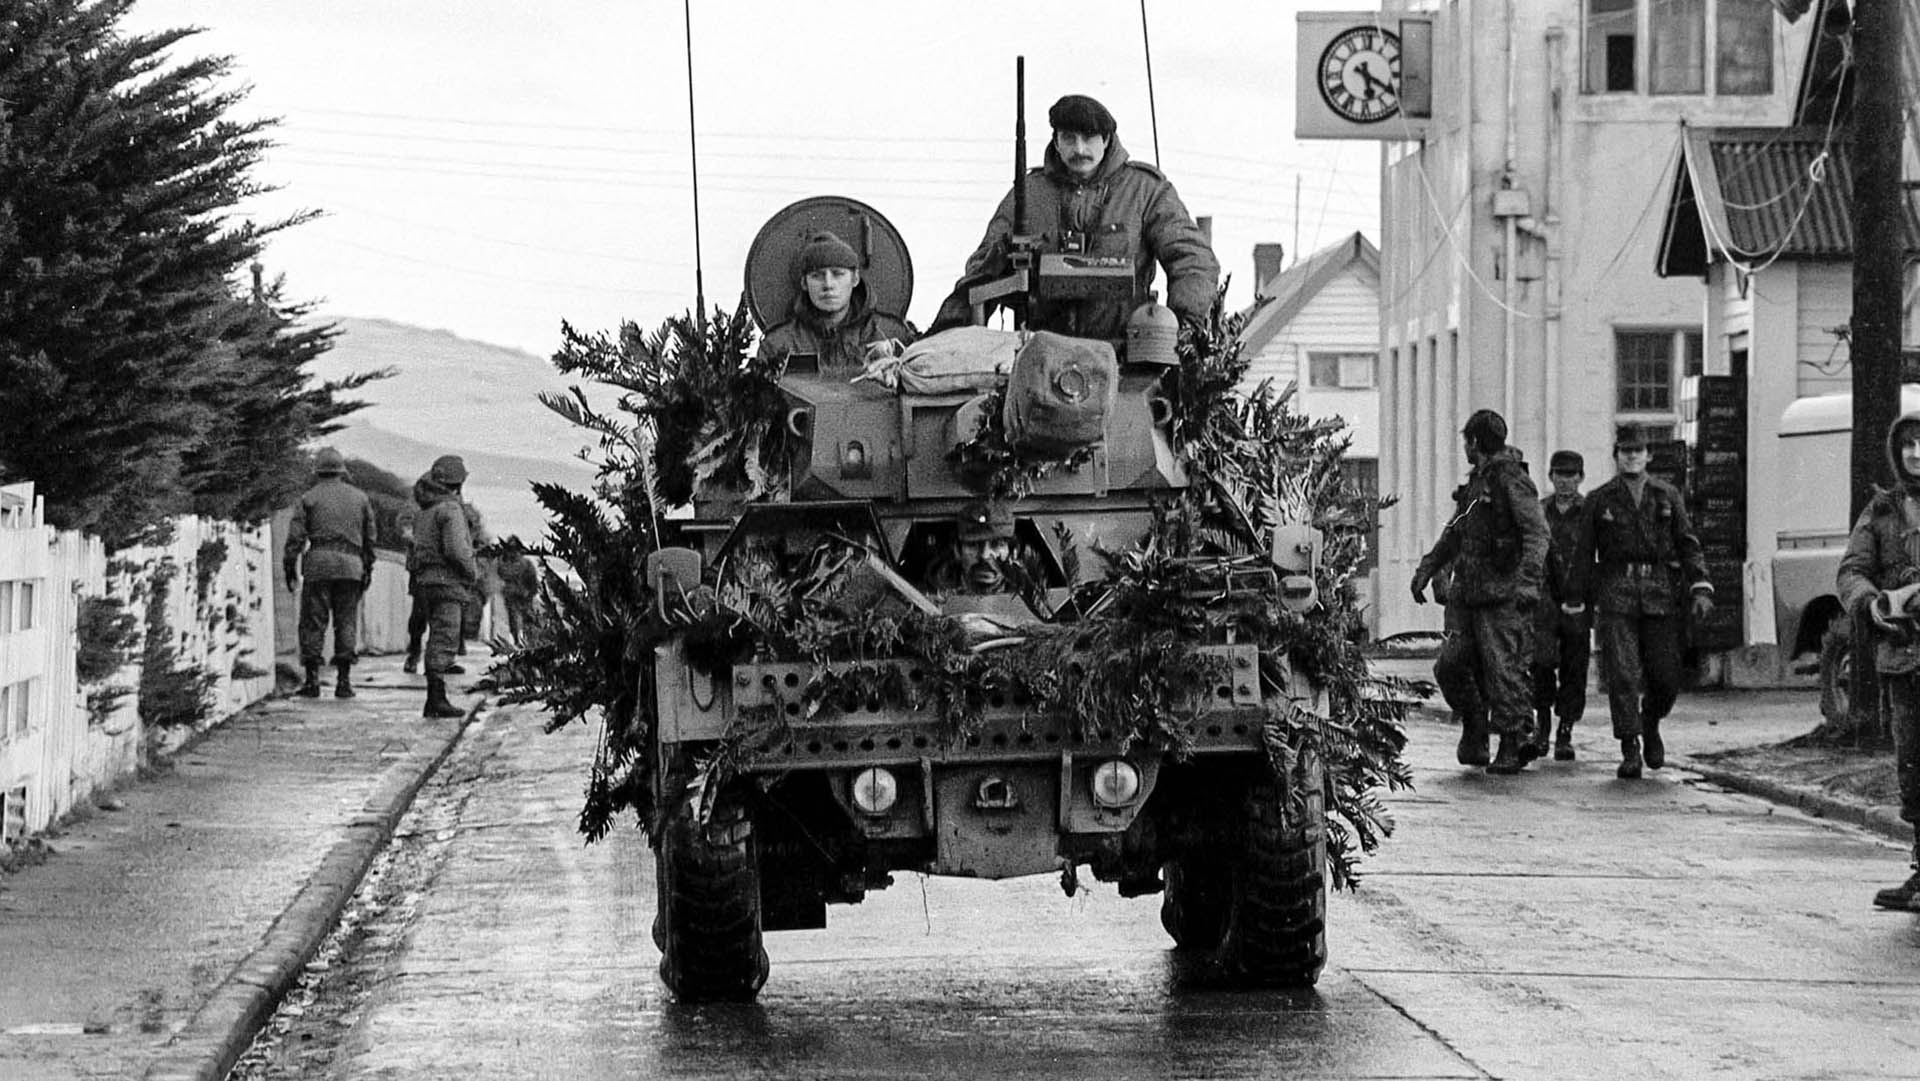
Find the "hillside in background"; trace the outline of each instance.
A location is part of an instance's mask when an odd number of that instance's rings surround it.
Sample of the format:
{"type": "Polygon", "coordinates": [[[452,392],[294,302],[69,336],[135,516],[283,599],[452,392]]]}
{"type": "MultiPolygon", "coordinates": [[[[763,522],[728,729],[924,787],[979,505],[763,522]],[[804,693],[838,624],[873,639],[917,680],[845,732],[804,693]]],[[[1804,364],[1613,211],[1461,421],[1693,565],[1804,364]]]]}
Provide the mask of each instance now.
{"type": "Polygon", "coordinates": [[[335,346],[311,367],[317,379],[337,379],[356,372],[393,368],[393,376],[369,384],[353,396],[369,405],[345,419],[348,426],[325,441],[350,457],[360,457],[410,481],[425,472],[435,458],[448,452],[462,455],[470,472],[464,494],[480,511],[495,536],[516,534],[531,543],[544,535],[546,520],[529,487],[536,480],[588,491],[594,472],[576,453],[591,442],[588,434],[547,409],[536,397],[542,391],[565,393],[570,385],[545,359],[520,350],[463,339],[451,333],[377,319],[339,318],[335,346]]]}

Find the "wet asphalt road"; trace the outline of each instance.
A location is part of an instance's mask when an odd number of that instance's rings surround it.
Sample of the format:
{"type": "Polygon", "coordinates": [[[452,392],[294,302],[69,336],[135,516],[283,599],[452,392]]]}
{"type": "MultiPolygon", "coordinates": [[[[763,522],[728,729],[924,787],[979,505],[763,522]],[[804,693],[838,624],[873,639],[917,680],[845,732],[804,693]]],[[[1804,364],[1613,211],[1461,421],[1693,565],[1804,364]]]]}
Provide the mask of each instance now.
{"type": "Polygon", "coordinates": [[[1049,1078],[1920,1078],[1920,916],[1873,912],[1866,899],[1905,870],[1892,843],[1706,786],[1670,769],[1643,783],[1616,782],[1600,755],[1500,779],[1452,766],[1450,732],[1432,718],[1413,721],[1417,790],[1394,798],[1401,829],[1367,865],[1364,888],[1332,899],[1329,967],[1313,992],[1250,994],[1217,989],[1168,949],[1153,898],[1124,901],[1099,883],[1067,899],[1052,876],[994,883],[907,877],[858,906],[831,908],[828,930],[769,935],[773,974],[756,1005],[688,1008],[672,1004],[654,975],[652,859],[636,830],[584,847],[574,828],[591,733],[540,734],[537,716],[496,713],[471,731],[405,833],[385,904],[371,903],[360,959],[300,998],[305,1019],[280,1020],[278,1064],[251,1077],[531,1079],[1044,1077],[1049,1078]]]}

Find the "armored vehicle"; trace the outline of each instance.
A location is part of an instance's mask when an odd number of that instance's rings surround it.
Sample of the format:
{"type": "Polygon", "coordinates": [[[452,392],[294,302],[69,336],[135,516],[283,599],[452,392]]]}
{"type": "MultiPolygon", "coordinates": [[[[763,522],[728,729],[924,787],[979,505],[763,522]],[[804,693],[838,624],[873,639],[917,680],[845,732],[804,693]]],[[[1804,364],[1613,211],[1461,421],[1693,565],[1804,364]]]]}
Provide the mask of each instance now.
{"type": "MultiPolygon", "coordinates": [[[[662,523],[671,544],[650,556],[646,572],[662,598],[740,595],[755,584],[801,617],[831,605],[844,635],[828,646],[798,631],[779,643],[691,632],[656,649],[653,687],[663,799],[656,843],[660,903],[654,929],[663,980],[683,1000],[751,998],[768,976],[765,932],[826,927],[828,906],[858,902],[903,872],[996,879],[1055,873],[1071,893],[1083,868],[1129,897],[1158,893],[1161,921],[1178,949],[1207,952],[1228,979],[1259,986],[1312,984],[1324,964],[1327,872],[1324,766],[1311,755],[1276,749],[1282,727],[1326,716],[1325,696],[1235,619],[1236,608],[1311,613],[1321,534],[1304,523],[1280,523],[1263,534],[1260,552],[1162,560],[1169,601],[1221,614],[1201,631],[1156,629],[1152,589],[1128,591],[1094,553],[1166,556],[1153,539],[1175,501],[1200,475],[1176,438],[1172,316],[1142,296],[1143,310],[1116,351],[1102,437],[1003,492],[960,451],[1005,412],[1010,372],[988,371],[974,386],[934,391],[817,369],[808,356],[790,357],[778,381],[789,470],[777,497],[741,502],[722,492],[695,493],[693,517],[662,523]],[[1163,677],[1146,723],[1113,700],[1163,677]],[[1131,686],[1104,685],[1120,649],[1130,651],[1131,686]],[[716,662],[715,640],[734,649],[716,662]]],[[[795,257],[810,236],[830,230],[858,250],[869,304],[903,315],[912,290],[911,262],[898,232],[871,206],[829,196],[789,205],[763,227],[748,258],[746,298],[763,330],[781,322],[796,289],[795,257]]],[[[1016,290],[1133,288],[1096,261],[1034,260],[1017,273],[1016,290]]],[[[1072,360],[1052,371],[1052,388],[1070,399],[1109,378],[1072,360]]],[[[1006,282],[980,284],[976,297],[1006,295],[1006,282]]]]}

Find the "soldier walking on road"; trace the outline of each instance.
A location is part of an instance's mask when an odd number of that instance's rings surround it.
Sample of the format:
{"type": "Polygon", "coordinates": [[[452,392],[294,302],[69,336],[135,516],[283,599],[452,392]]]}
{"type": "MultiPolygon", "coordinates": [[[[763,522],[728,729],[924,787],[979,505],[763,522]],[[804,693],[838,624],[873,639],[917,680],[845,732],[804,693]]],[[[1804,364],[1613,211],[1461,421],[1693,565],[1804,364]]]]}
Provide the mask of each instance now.
{"type": "MultiPolygon", "coordinates": [[[[1450,571],[1447,602],[1450,616],[1447,639],[1434,671],[1441,686],[1476,684],[1484,700],[1488,724],[1501,736],[1488,772],[1516,774],[1531,760],[1533,747],[1530,675],[1533,624],[1550,539],[1536,491],[1519,451],[1506,445],[1507,425],[1498,412],[1482,409],[1471,415],[1462,431],[1465,453],[1473,468],[1466,484],[1455,492],[1456,512],[1416,571],[1411,587],[1416,602],[1424,603],[1426,587],[1443,565],[1450,571]]],[[[1463,737],[1461,758],[1465,762],[1467,746],[1463,737]]]]}
{"type": "Polygon", "coordinates": [[[428,694],[423,717],[459,717],[465,712],[447,699],[446,681],[460,643],[463,609],[470,599],[479,574],[466,514],[459,493],[468,473],[460,456],[446,455],[435,460],[428,473],[417,479],[413,493],[419,507],[408,564],[415,598],[427,609],[425,656],[428,694]]]}
{"type": "Polygon", "coordinates": [[[1920,599],[1920,411],[1899,416],[1888,433],[1888,455],[1897,486],[1874,497],[1855,524],[1836,577],[1840,599],[1850,613],[1865,610],[1873,627],[1872,639],[1875,662],[1889,710],[1893,733],[1902,818],[1916,829],[1912,866],[1915,873],[1903,884],[1878,891],[1873,903],[1885,909],[1920,911],[1920,633],[1916,633],[1920,599]]]}
{"type": "Polygon", "coordinates": [[[1535,625],[1534,702],[1536,717],[1536,753],[1544,754],[1551,733],[1555,761],[1573,761],[1576,757],[1571,731],[1583,715],[1591,649],[1590,615],[1584,611],[1572,615],[1562,609],[1564,603],[1575,603],[1569,589],[1568,576],[1585,521],[1585,499],[1578,491],[1584,479],[1584,458],[1573,450],[1557,450],[1550,456],[1549,477],[1554,492],[1541,502],[1551,539],[1542,594],[1535,625]],[[1556,733],[1553,721],[1557,715],[1559,722],[1556,733]]]}
{"type": "Polygon", "coordinates": [[[1621,746],[1620,778],[1638,778],[1644,766],[1657,770],[1665,764],[1665,746],[1659,727],[1677,699],[1681,675],[1681,634],[1688,605],[1696,622],[1712,612],[1712,590],[1698,541],[1677,488],[1648,475],[1649,448],[1642,432],[1623,428],[1613,445],[1617,475],[1588,496],[1585,520],[1568,578],[1571,599],[1561,610],[1572,617],[1593,611],[1614,734],[1621,746]]]}
{"type": "Polygon", "coordinates": [[[298,693],[305,698],[320,696],[319,674],[328,623],[333,625],[334,649],[331,662],[337,671],[335,697],[354,698],[349,672],[356,659],[360,600],[371,579],[374,561],[375,517],[368,495],[347,482],[344,457],[331,447],[317,452],[314,467],[316,483],[303,494],[293,511],[282,559],[287,588],[299,596],[298,642],[305,679],[298,693]]]}

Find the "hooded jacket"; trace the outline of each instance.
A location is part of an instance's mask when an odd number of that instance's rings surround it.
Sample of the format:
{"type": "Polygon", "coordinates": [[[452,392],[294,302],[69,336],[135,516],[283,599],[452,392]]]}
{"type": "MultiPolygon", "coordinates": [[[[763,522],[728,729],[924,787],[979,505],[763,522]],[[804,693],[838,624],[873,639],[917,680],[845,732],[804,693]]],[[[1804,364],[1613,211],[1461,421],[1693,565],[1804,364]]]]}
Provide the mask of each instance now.
{"type": "MultiPolygon", "coordinates": [[[[1135,267],[1133,298],[1125,301],[1068,300],[1030,306],[1031,329],[1109,340],[1123,339],[1128,317],[1153,285],[1157,263],[1168,272],[1167,306],[1186,321],[1202,322],[1211,310],[1220,274],[1219,261],[1172,185],[1156,167],[1132,160],[1116,135],[1108,140],[1107,154],[1093,176],[1083,182],[1072,175],[1050,139],[1040,168],[1030,170],[1024,180],[1029,233],[1041,237],[1041,251],[1058,252],[1065,232],[1082,234],[1087,255],[1130,257],[1135,267]]],[[[966,324],[970,320],[969,287],[1008,273],[1008,244],[1014,228],[1014,193],[1010,190],[998,207],[952,294],[943,303],[933,330],[966,324]]]]}
{"type": "MultiPolygon", "coordinates": [[[[1889,428],[1886,447],[1891,472],[1898,482],[1893,490],[1877,492],[1855,523],[1837,573],[1837,587],[1845,609],[1856,614],[1882,592],[1920,581],[1920,477],[1904,469],[1899,449],[1903,429],[1920,429],[1920,410],[1902,415],[1889,428]]],[[[1913,633],[1890,633],[1874,627],[1876,668],[1883,674],[1908,674],[1920,669],[1920,636],[1913,633]]]]}
{"type": "Polygon", "coordinates": [[[904,344],[913,341],[913,332],[898,318],[872,309],[867,284],[863,278],[852,290],[846,315],[838,324],[828,324],[802,287],[796,294],[787,319],[769,330],[758,348],[757,359],[765,365],[777,365],[782,371],[792,354],[816,354],[821,371],[864,371],[866,345],[894,338],[904,344]]]}
{"type": "Polygon", "coordinates": [[[412,589],[417,593],[440,591],[457,593],[462,600],[479,575],[466,513],[457,493],[453,489],[432,480],[430,475],[423,475],[414,484],[414,500],[421,509],[415,519],[412,545],[407,562],[412,589]]]}
{"type": "Polygon", "coordinates": [[[1431,581],[1443,568],[1451,572],[1445,601],[1451,606],[1480,607],[1509,604],[1530,608],[1538,603],[1550,538],[1544,514],[1521,453],[1510,445],[1485,457],[1473,468],[1466,483],[1454,491],[1456,513],[1418,567],[1417,578],[1431,581]]]}

